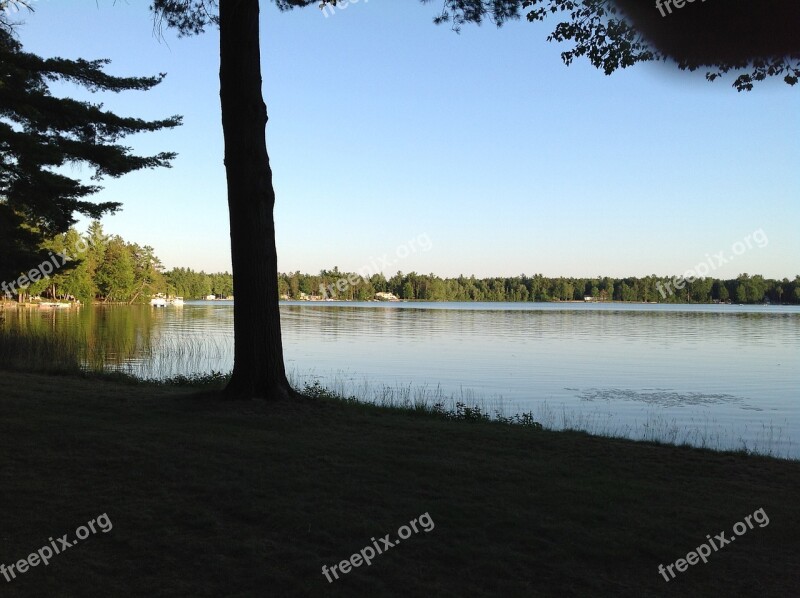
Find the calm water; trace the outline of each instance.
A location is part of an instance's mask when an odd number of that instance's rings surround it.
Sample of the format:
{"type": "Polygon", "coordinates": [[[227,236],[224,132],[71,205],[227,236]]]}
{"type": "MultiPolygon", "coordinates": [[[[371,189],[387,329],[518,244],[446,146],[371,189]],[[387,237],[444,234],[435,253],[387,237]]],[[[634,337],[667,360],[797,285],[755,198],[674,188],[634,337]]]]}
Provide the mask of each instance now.
{"type": "MultiPolygon", "coordinates": [[[[379,395],[383,386],[412,388],[412,393],[455,395],[510,414],[530,410],[538,420],[555,427],[571,425],[597,432],[611,432],[634,437],[657,437],[717,447],[769,448],[779,456],[800,457],[800,308],[776,306],[688,306],[599,304],[393,303],[286,303],[281,308],[287,366],[297,384],[316,379],[341,391],[379,395]]],[[[11,324],[80,334],[106,362],[145,376],[228,370],[232,367],[232,304],[227,302],[190,302],[182,308],[98,307],[59,311],[18,310],[11,324]]]]}

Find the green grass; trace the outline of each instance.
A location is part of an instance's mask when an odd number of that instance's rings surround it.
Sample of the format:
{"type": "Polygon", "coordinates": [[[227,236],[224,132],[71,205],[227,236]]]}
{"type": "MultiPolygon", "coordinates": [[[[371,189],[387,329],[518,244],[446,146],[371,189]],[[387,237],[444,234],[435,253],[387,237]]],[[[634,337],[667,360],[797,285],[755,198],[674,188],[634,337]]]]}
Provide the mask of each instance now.
{"type": "Polygon", "coordinates": [[[97,534],[8,583],[0,576],[3,596],[457,596],[788,596],[800,588],[800,462],[596,437],[576,432],[553,432],[530,425],[510,425],[423,409],[395,409],[336,399],[320,389],[314,399],[274,404],[256,401],[225,403],[212,397],[198,398],[178,380],[159,385],[90,377],[0,371],[0,443],[2,447],[0,563],[14,563],[55,538],[106,512],[114,527],[110,532],[97,534]],[[321,573],[322,565],[331,566],[427,511],[436,527],[428,533],[419,533],[330,585],[321,573]],[[761,508],[769,515],[770,525],[752,530],[668,583],[657,572],[658,563],[669,564],[721,531],[761,508]]]}

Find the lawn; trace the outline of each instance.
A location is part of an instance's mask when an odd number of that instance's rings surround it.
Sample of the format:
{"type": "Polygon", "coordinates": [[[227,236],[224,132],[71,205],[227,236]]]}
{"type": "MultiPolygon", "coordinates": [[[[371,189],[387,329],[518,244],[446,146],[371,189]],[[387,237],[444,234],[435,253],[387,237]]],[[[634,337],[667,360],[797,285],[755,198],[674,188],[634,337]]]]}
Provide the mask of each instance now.
{"type": "Polygon", "coordinates": [[[8,582],[0,575],[2,595],[23,596],[792,596],[800,589],[800,462],[596,437],[485,422],[453,421],[432,415],[319,399],[279,403],[248,401],[228,403],[184,389],[70,376],[0,372],[1,503],[0,563],[10,566],[65,534],[73,540],[77,529],[104,514],[112,529],[97,532],[8,582]],[[733,541],[667,582],[658,571],[724,531],[733,541]],[[343,574],[341,562],[389,534],[392,543],[413,519],[418,531],[365,563],[343,574]],[[735,537],[733,526],[760,508],[770,521],[735,537]],[[321,569],[337,565],[339,579],[328,582],[321,569]]]}

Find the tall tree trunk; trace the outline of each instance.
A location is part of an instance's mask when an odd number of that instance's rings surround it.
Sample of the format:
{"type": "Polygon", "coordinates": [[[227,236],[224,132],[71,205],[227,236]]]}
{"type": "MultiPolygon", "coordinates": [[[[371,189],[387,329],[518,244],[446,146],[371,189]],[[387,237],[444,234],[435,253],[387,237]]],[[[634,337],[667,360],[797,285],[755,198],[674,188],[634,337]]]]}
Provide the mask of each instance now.
{"type": "Polygon", "coordinates": [[[224,139],[235,299],[234,310],[234,370],[226,391],[231,398],[286,398],[293,394],[286,378],[282,346],[277,281],[277,256],[273,212],[275,196],[265,137],[267,111],[262,97],[259,36],[259,0],[222,0],[219,4],[220,32],[220,90],[224,139]]]}

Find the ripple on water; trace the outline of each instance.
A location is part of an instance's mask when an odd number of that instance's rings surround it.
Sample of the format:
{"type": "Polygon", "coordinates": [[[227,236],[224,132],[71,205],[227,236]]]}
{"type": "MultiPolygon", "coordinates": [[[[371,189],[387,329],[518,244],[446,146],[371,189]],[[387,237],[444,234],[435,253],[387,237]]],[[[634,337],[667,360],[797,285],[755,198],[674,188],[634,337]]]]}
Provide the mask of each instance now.
{"type": "Polygon", "coordinates": [[[631,401],[664,407],[687,406],[699,406],[743,402],[743,398],[732,395],[721,393],[681,392],[670,389],[649,389],[637,390],[613,388],[590,388],[579,392],[577,396],[583,401],[631,401]]]}

